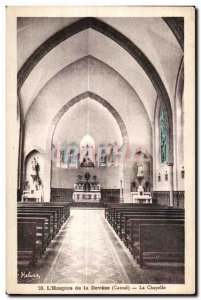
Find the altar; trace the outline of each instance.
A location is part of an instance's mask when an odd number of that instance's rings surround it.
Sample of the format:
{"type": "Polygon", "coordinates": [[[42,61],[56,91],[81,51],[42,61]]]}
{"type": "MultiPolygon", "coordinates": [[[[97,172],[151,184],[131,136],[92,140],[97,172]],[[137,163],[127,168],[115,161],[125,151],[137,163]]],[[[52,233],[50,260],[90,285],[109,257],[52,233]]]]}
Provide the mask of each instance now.
{"type": "Polygon", "coordinates": [[[74,184],[74,190],[73,194],[72,199],[74,202],[100,202],[101,198],[101,185],[97,183],[96,176],[93,176],[92,180],[90,180],[90,174],[88,173],[86,173],[83,179],[82,175],[78,175],[77,182],[78,183],[74,184]]]}
{"type": "Polygon", "coordinates": [[[146,204],[144,203],[148,204],[152,204],[152,200],[151,193],[149,192],[144,192],[144,190],[142,186],[139,186],[137,192],[131,192],[132,202],[133,203],[146,204]]]}
{"type": "Polygon", "coordinates": [[[83,192],[77,191],[79,192],[74,192],[73,195],[73,201],[78,202],[99,202],[101,198],[101,193],[99,192],[83,192]]]}
{"type": "Polygon", "coordinates": [[[38,190],[40,191],[34,191],[34,193],[33,193],[30,191],[23,191],[22,198],[21,197],[21,202],[42,202],[43,200],[43,198],[42,191],[38,190]]]}
{"type": "Polygon", "coordinates": [[[132,202],[132,203],[145,204],[152,204],[152,200],[151,193],[147,193],[149,192],[143,194],[143,195],[138,194],[138,192],[131,192],[132,202]]]}
{"type": "Polygon", "coordinates": [[[137,187],[137,191],[135,192],[131,192],[132,203],[145,204],[152,204],[152,200],[151,193],[146,191],[144,191],[144,187],[142,185],[142,181],[144,178],[144,170],[143,165],[144,164],[141,163],[137,164],[137,176],[136,176],[139,182],[139,186],[137,187]]]}

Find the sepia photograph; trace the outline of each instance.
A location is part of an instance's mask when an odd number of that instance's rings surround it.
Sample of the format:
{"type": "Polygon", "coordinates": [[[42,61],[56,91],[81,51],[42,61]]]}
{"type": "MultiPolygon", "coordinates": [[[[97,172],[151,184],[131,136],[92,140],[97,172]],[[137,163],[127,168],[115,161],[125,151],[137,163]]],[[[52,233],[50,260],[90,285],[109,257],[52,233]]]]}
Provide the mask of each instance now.
{"type": "Polygon", "coordinates": [[[11,184],[7,190],[7,250],[12,249],[7,255],[7,292],[11,294],[145,294],[195,294],[195,193],[194,189],[195,121],[194,113],[195,105],[194,91],[195,11],[193,7],[129,8],[91,8],[90,14],[86,8],[75,9],[71,8],[7,7],[7,123],[7,138],[10,151],[7,168],[12,168],[12,176],[8,176],[11,184]]]}

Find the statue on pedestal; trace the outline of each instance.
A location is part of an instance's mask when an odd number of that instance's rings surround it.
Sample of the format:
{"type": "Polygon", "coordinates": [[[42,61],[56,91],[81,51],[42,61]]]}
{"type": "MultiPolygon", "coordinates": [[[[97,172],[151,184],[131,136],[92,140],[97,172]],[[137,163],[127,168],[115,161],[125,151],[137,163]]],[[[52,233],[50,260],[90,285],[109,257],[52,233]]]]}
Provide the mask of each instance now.
{"type": "Polygon", "coordinates": [[[41,185],[41,181],[39,177],[39,175],[40,167],[38,162],[35,157],[34,157],[31,163],[32,170],[30,176],[31,176],[33,180],[33,184],[32,188],[36,191],[39,190],[39,186],[41,185]]]}
{"type": "Polygon", "coordinates": [[[77,177],[77,182],[76,180],[77,184],[79,184],[83,182],[83,177],[80,173],[77,177]]]}
{"type": "Polygon", "coordinates": [[[35,157],[34,157],[31,163],[32,167],[32,171],[31,175],[34,179],[35,176],[39,176],[39,172],[40,168],[38,163],[35,157]]]}
{"type": "Polygon", "coordinates": [[[141,190],[142,189],[144,188],[141,187],[141,183],[144,178],[144,171],[143,164],[141,163],[139,164],[137,164],[138,169],[137,172],[137,179],[139,180],[139,184],[138,191],[140,187],[141,190]]]}
{"type": "Polygon", "coordinates": [[[138,169],[137,174],[137,178],[144,178],[144,169],[142,164],[137,164],[138,169]]]}

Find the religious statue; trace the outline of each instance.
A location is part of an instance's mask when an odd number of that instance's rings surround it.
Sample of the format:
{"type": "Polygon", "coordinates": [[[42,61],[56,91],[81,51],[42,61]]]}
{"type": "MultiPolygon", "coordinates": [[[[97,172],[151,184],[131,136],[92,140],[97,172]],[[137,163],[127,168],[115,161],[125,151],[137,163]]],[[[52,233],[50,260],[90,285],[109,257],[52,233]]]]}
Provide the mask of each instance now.
{"type": "Polygon", "coordinates": [[[84,191],[90,191],[91,187],[90,183],[87,181],[85,182],[83,188],[84,186],[84,191]]]}
{"type": "Polygon", "coordinates": [[[137,165],[138,169],[137,174],[138,179],[139,177],[143,177],[144,179],[144,169],[142,164],[138,164],[140,165],[137,164],[137,165]]]}
{"type": "Polygon", "coordinates": [[[77,183],[79,183],[83,181],[83,177],[80,173],[77,177],[77,183]]]}
{"type": "Polygon", "coordinates": [[[98,166],[101,167],[105,167],[107,166],[107,162],[109,153],[109,147],[103,144],[101,144],[100,146],[99,144],[98,150],[98,154],[97,152],[98,158],[98,166]]]}
{"type": "Polygon", "coordinates": [[[40,168],[38,163],[35,157],[34,157],[31,163],[32,167],[32,171],[31,175],[34,175],[38,177],[39,176],[39,172],[40,168]]]}
{"type": "Polygon", "coordinates": [[[137,173],[137,177],[139,181],[140,186],[141,184],[142,179],[143,181],[144,175],[144,169],[142,163],[141,164],[137,164],[137,169],[138,167],[137,173]]]}
{"type": "Polygon", "coordinates": [[[107,161],[106,150],[107,149],[102,148],[101,151],[100,162],[100,166],[105,166],[107,161]]]}
{"type": "Polygon", "coordinates": [[[94,167],[94,163],[93,162],[89,157],[85,156],[83,159],[82,163],[79,165],[82,167],[94,167]]]}
{"type": "Polygon", "coordinates": [[[97,181],[97,176],[95,174],[92,178],[93,182],[96,183],[97,181]]]}
{"type": "Polygon", "coordinates": [[[36,159],[35,157],[34,157],[31,163],[31,170],[32,168],[31,174],[30,174],[33,180],[32,188],[33,190],[38,191],[40,187],[42,182],[41,181],[39,175],[40,168],[39,164],[36,159]]]}
{"type": "Polygon", "coordinates": [[[93,153],[93,147],[88,145],[87,143],[86,147],[83,146],[82,148],[86,149],[83,151],[86,151],[82,161],[80,165],[82,167],[95,167],[93,153]]]}
{"type": "Polygon", "coordinates": [[[89,180],[90,182],[90,176],[91,178],[90,173],[86,173],[84,177],[85,177],[86,182],[84,184],[84,191],[90,191],[91,187],[89,180]]]}
{"type": "Polygon", "coordinates": [[[136,192],[137,188],[137,183],[134,181],[132,181],[131,184],[131,192],[136,192]]]}
{"type": "Polygon", "coordinates": [[[84,177],[85,177],[86,181],[89,181],[91,176],[90,173],[87,172],[84,177]]]}
{"type": "Polygon", "coordinates": [[[148,192],[150,191],[150,185],[149,181],[146,181],[145,184],[145,191],[148,192]]]}

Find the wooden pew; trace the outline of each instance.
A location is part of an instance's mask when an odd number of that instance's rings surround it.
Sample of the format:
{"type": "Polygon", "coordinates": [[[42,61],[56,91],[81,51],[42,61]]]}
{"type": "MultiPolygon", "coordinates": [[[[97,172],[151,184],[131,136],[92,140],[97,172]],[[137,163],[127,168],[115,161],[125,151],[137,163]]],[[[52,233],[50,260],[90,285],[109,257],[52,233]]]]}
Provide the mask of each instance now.
{"type": "Polygon", "coordinates": [[[117,218],[119,216],[117,216],[119,211],[125,212],[138,211],[150,211],[154,210],[159,211],[165,210],[172,211],[176,210],[179,211],[184,212],[184,210],[171,207],[165,207],[161,206],[157,207],[153,206],[142,206],[140,207],[127,207],[123,208],[119,207],[113,208],[111,212],[112,212],[111,218],[112,220],[117,218]]]}
{"type": "Polygon", "coordinates": [[[18,243],[18,261],[22,258],[26,258],[26,260],[28,259],[30,265],[35,265],[39,257],[43,254],[45,249],[43,235],[44,237],[44,234],[45,218],[31,217],[19,217],[17,221],[18,243]]]}
{"type": "Polygon", "coordinates": [[[169,218],[179,218],[184,219],[184,212],[179,211],[175,210],[152,210],[150,211],[138,211],[124,212],[120,211],[119,213],[119,217],[114,224],[113,227],[117,233],[120,237],[121,238],[123,237],[123,233],[126,233],[129,229],[128,223],[129,219],[134,218],[136,218],[136,216],[141,216],[145,218],[149,218],[147,217],[152,216],[155,218],[157,216],[169,218]]]}
{"type": "Polygon", "coordinates": [[[112,203],[114,204],[110,203],[105,203],[105,218],[107,219],[108,214],[109,214],[112,207],[131,207],[136,206],[139,204],[127,203],[112,203]]]}
{"type": "Polygon", "coordinates": [[[17,209],[18,213],[23,213],[21,212],[28,213],[39,214],[42,216],[44,215],[49,216],[50,224],[50,234],[52,234],[52,237],[50,238],[53,238],[59,230],[59,229],[61,225],[59,221],[59,214],[57,210],[49,208],[42,209],[37,207],[20,207],[17,209]]]}
{"type": "Polygon", "coordinates": [[[20,203],[19,202],[18,207],[26,207],[33,208],[44,209],[44,210],[48,208],[52,210],[58,210],[58,219],[60,224],[59,224],[60,226],[67,220],[70,215],[70,206],[69,204],[65,204],[63,205],[55,203],[47,202],[42,202],[40,203],[20,203]]]}
{"type": "Polygon", "coordinates": [[[52,213],[56,212],[55,219],[56,224],[59,228],[56,229],[59,230],[60,226],[63,224],[62,219],[62,214],[61,209],[60,207],[44,206],[32,204],[29,203],[27,206],[27,202],[25,205],[19,205],[17,210],[22,209],[29,211],[33,210],[41,212],[41,213],[44,212],[44,213],[49,210],[50,211],[52,211],[52,213]]]}
{"type": "Polygon", "coordinates": [[[17,216],[20,217],[25,217],[29,218],[30,217],[34,217],[45,218],[44,231],[44,245],[47,247],[50,242],[52,238],[54,238],[53,228],[53,224],[52,217],[53,217],[52,213],[46,212],[38,212],[36,211],[18,210],[18,212],[17,216]]]}
{"type": "MultiPolygon", "coordinates": [[[[66,219],[70,216],[70,205],[69,203],[61,202],[37,202],[39,203],[35,203],[38,206],[52,206],[50,207],[60,206],[63,210],[63,214],[66,219]]],[[[25,205],[30,205],[34,203],[25,203],[27,204],[25,205]]]]}
{"type": "Polygon", "coordinates": [[[37,241],[38,245],[41,245],[41,255],[45,252],[46,248],[48,245],[50,241],[49,242],[48,236],[49,234],[47,226],[47,218],[43,216],[34,215],[28,214],[19,214],[17,220],[20,221],[23,219],[24,220],[28,223],[30,219],[30,222],[36,222],[37,224],[37,241]]]}
{"type": "MultiPolygon", "coordinates": [[[[170,207],[159,205],[149,205],[117,204],[105,206],[105,216],[108,221],[121,238],[129,248],[133,255],[137,255],[138,260],[141,261],[141,267],[144,261],[144,254],[140,256],[140,249],[142,253],[142,247],[140,248],[140,225],[151,225],[158,226],[159,230],[160,243],[163,242],[161,237],[164,231],[160,232],[160,229],[164,229],[160,225],[184,226],[185,212],[183,209],[177,209],[170,207]]],[[[159,255],[152,252],[150,254],[154,257],[149,257],[149,259],[155,259],[159,258],[163,260],[172,260],[176,258],[176,253],[172,253],[171,249],[165,252],[165,255],[160,251],[159,255]]],[[[151,244],[156,242],[156,240],[149,241],[149,235],[147,235],[146,238],[148,240],[147,245],[145,242],[146,247],[151,249],[151,244]]],[[[173,242],[174,244],[177,237],[174,233],[172,237],[173,242]]],[[[184,248],[179,254],[180,258],[183,254],[184,248]]],[[[147,250],[145,256],[147,256],[147,250]]],[[[167,248],[166,241],[165,243],[167,248]]]]}
{"type": "Polygon", "coordinates": [[[169,213],[173,213],[175,212],[180,214],[184,214],[184,210],[170,208],[166,208],[160,207],[161,208],[151,207],[145,207],[121,208],[117,207],[119,208],[114,208],[113,212],[113,216],[110,219],[110,223],[115,230],[116,232],[118,227],[122,221],[123,215],[135,213],[142,213],[147,214],[155,212],[160,213],[164,213],[162,212],[169,213]]]}
{"type": "Polygon", "coordinates": [[[114,207],[110,207],[110,209],[108,215],[108,220],[111,225],[115,219],[116,215],[116,212],[119,210],[123,210],[127,211],[134,210],[142,210],[140,211],[148,210],[148,211],[152,209],[163,209],[164,207],[158,205],[152,204],[146,204],[144,205],[140,204],[136,205],[128,206],[124,207],[120,206],[114,207]]]}
{"type": "Polygon", "coordinates": [[[156,204],[145,204],[141,205],[143,204],[133,203],[115,203],[113,204],[105,204],[105,218],[108,219],[109,215],[110,217],[111,212],[113,209],[114,208],[128,208],[141,207],[145,206],[144,207],[150,206],[154,207],[153,206],[157,207],[160,205],[156,204]]]}
{"type": "Polygon", "coordinates": [[[70,215],[70,205],[69,203],[61,202],[42,202],[42,204],[40,203],[36,204],[39,206],[46,206],[57,207],[61,207],[62,211],[63,224],[66,221],[70,215]]]}
{"type": "Polygon", "coordinates": [[[142,206],[141,204],[127,203],[105,203],[105,217],[107,220],[109,215],[110,215],[112,208],[119,207],[123,208],[126,207],[138,207],[136,206],[140,207],[142,206]]]}
{"type": "Polygon", "coordinates": [[[64,222],[66,221],[70,214],[70,205],[64,203],[60,204],[56,203],[18,203],[18,207],[17,211],[18,217],[18,236],[19,252],[18,250],[19,258],[27,254],[30,260],[30,263],[34,265],[39,257],[43,254],[46,248],[57,233],[64,222]],[[26,242],[23,242],[24,238],[26,239],[26,242]],[[36,243],[33,246],[33,240],[36,243]],[[33,239],[30,238],[33,237],[33,239]]]}
{"type": "Polygon", "coordinates": [[[184,225],[178,224],[140,224],[140,239],[139,246],[137,247],[139,255],[139,260],[140,267],[144,267],[144,262],[149,261],[149,262],[158,261],[167,262],[165,261],[178,262],[184,262],[184,225]]]}
{"type": "Polygon", "coordinates": [[[132,210],[130,209],[140,210],[161,209],[167,207],[165,206],[164,206],[156,204],[140,204],[126,203],[124,204],[114,205],[110,205],[110,206],[106,208],[106,217],[109,223],[112,224],[114,219],[115,219],[115,214],[116,210],[120,209],[125,210],[132,210]]]}
{"type": "Polygon", "coordinates": [[[138,206],[129,204],[130,205],[125,205],[119,204],[121,205],[110,205],[110,211],[108,211],[107,218],[110,223],[117,233],[119,234],[119,230],[121,233],[121,227],[124,226],[124,215],[129,214],[136,213],[140,214],[144,213],[145,215],[148,214],[154,214],[154,212],[158,213],[159,214],[172,214],[174,213],[184,215],[184,210],[180,209],[176,209],[171,207],[166,207],[158,205],[157,206],[153,205],[142,205],[138,206]]]}
{"type": "Polygon", "coordinates": [[[126,239],[128,248],[133,256],[135,257],[136,253],[136,248],[139,244],[140,234],[140,225],[146,224],[150,225],[151,224],[180,224],[184,225],[184,219],[180,218],[167,218],[169,219],[161,218],[154,218],[150,217],[150,219],[142,219],[138,218],[134,219],[129,219],[130,226],[128,227],[130,228],[127,232],[127,234],[126,239]]]}

